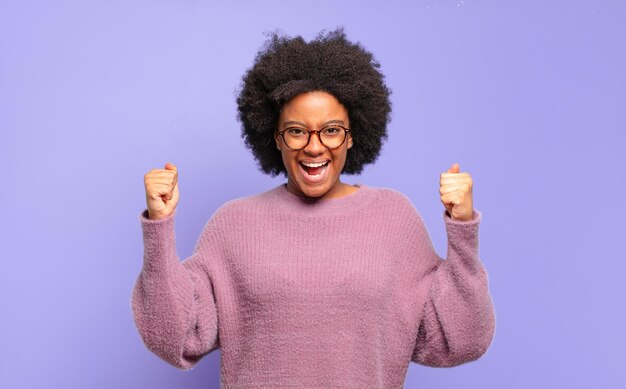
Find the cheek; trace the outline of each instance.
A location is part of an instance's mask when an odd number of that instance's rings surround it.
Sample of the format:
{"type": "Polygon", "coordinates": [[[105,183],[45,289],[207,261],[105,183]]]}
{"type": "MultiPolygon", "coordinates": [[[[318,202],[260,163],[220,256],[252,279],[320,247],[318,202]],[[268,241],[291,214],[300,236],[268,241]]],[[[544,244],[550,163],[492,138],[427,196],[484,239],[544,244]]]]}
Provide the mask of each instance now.
{"type": "Polygon", "coordinates": [[[347,148],[346,148],[342,150],[342,151],[334,153],[333,158],[336,163],[340,163],[343,166],[345,163],[347,156],[347,148]]]}
{"type": "Polygon", "coordinates": [[[294,168],[297,162],[296,161],[296,155],[297,154],[292,151],[288,150],[281,150],[281,155],[283,163],[288,170],[294,168]]]}

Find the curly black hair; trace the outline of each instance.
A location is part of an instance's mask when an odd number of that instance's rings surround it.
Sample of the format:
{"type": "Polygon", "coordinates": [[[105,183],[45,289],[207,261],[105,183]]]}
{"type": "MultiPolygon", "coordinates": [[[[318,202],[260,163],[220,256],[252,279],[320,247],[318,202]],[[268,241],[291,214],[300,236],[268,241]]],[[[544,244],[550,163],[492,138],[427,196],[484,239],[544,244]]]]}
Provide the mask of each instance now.
{"type": "Polygon", "coordinates": [[[348,41],[342,27],[328,33],[320,32],[315,39],[307,43],[299,36],[293,38],[282,35],[278,32],[272,33],[256,56],[253,66],[247,70],[242,79],[240,92],[237,98],[238,118],[242,125],[242,137],[258,162],[261,171],[272,176],[282,173],[287,175],[280,152],[276,147],[273,135],[278,125],[279,115],[284,104],[299,94],[314,91],[324,91],[333,95],[347,109],[354,145],[349,149],[342,174],[360,174],[365,165],[374,162],[379,156],[383,141],[387,138],[386,126],[390,119],[391,108],[390,91],[384,82],[384,75],[379,71],[380,65],[374,58],[359,42],[353,43],[348,41]]]}

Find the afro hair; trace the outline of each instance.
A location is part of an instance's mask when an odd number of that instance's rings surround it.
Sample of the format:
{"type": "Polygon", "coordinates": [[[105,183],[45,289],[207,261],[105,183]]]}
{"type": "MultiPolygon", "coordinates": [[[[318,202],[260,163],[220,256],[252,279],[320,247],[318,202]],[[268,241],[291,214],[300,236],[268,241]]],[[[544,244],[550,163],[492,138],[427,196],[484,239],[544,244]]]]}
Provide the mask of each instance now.
{"type": "Polygon", "coordinates": [[[380,65],[368,51],[358,43],[348,41],[342,27],[325,34],[323,30],[315,39],[307,43],[299,36],[293,38],[284,36],[277,32],[273,32],[257,54],[253,66],[247,70],[242,79],[240,92],[237,98],[238,118],[242,125],[242,134],[247,148],[251,149],[261,171],[272,176],[282,173],[287,175],[280,152],[275,146],[274,135],[278,125],[279,115],[284,104],[297,95],[313,91],[322,91],[332,94],[347,109],[354,146],[349,149],[342,174],[360,174],[365,164],[373,163],[378,157],[383,143],[387,136],[386,125],[390,121],[391,105],[389,97],[391,92],[384,83],[384,75],[379,71],[380,65]]]}

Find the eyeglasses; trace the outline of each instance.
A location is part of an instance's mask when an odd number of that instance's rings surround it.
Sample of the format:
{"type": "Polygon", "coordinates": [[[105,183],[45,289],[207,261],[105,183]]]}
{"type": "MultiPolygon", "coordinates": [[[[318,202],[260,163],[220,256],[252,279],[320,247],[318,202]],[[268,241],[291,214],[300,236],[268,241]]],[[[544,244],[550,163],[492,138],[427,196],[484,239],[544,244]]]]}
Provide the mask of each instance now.
{"type": "Polygon", "coordinates": [[[336,149],[343,144],[350,129],[344,127],[340,125],[333,124],[326,126],[321,129],[316,131],[312,131],[302,127],[290,127],[278,133],[282,138],[287,147],[292,150],[300,150],[306,147],[310,141],[311,133],[317,133],[319,139],[321,144],[330,150],[336,149]]]}

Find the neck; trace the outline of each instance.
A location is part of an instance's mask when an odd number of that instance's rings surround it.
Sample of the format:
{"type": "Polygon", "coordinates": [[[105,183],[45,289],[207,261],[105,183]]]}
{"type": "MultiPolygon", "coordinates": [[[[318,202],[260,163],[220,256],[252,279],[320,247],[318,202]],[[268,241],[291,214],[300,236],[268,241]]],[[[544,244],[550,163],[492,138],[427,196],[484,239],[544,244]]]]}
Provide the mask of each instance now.
{"type": "Polygon", "coordinates": [[[292,180],[288,179],[287,187],[288,191],[298,196],[310,199],[314,199],[323,200],[328,199],[339,198],[353,193],[360,189],[358,186],[350,185],[344,183],[339,180],[323,195],[318,197],[311,197],[302,192],[292,180]]]}
{"type": "Polygon", "coordinates": [[[288,183],[283,183],[275,188],[271,193],[275,197],[270,201],[274,204],[280,204],[280,212],[296,217],[296,215],[307,217],[313,217],[318,216],[327,217],[335,215],[347,215],[360,210],[371,205],[371,201],[375,199],[377,192],[362,184],[353,187],[353,193],[341,197],[328,199],[317,197],[308,197],[292,193],[288,188],[288,183]]]}

